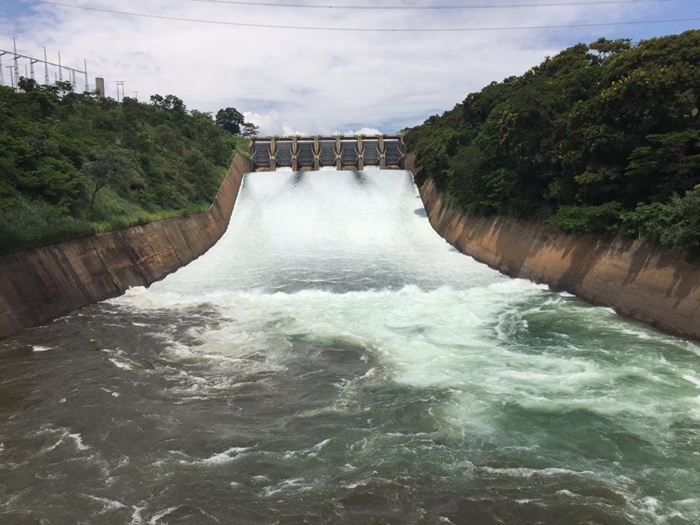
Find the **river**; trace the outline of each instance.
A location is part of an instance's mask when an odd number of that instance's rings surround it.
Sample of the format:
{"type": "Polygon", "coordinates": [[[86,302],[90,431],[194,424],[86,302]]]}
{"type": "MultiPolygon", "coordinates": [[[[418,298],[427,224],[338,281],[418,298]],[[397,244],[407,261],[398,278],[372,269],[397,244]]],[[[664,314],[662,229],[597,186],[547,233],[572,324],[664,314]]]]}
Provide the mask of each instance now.
{"type": "Polygon", "coordinates": [[[463,524],[700,524],[700,346],[620,318],[613,312],[524,280],[510,279],[457,252],[432,230],[408,172],[371,170],[362,172],[255,173],[246,175],[227,233],[206,255],[147,289],[139,288],[0,342],[0,524],[187,524],[330,523],[463,524]]]}

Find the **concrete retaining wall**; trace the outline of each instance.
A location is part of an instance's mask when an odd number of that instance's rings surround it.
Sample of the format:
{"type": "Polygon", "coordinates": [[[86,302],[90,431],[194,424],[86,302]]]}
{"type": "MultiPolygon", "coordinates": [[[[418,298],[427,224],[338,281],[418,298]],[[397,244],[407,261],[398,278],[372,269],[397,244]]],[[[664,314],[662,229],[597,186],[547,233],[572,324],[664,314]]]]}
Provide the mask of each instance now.
{"type": "Polygon", "coordinates": [[[5,337],[29,327],[44,323],[81,307],[122,294],[128,287],[149,285],[190,262],[204,253],[221,237],[227,228],[244,174],[250,170],[249,160],[237,154],[208,212],[175,218],[8,255],[0,256],[0,337],[5,337]]]}
{"type": "Polygon", "coordinates": [[[646,323],[666,332],[688,338],[700,340],[700,266],[687,264],[680,250],[666,249],[623,237],[605,238],[588,235],[568,235],[545,225],[496,216],[484,218],[451,207],[443,202],[431,179],[419,190],[432,227],[445,239],[464,253],[508,275],[547,284],[558,290],[566,290],[593,304],[611,306],[621,315],[646,323]]]}
{"type": "MultiPolygon", "coordinates": [[[[431,224],[440,235],[463,252],[510,276],[528,279],[570,292],[592,303],[611,306],[622,315],[647,323],[669,333],[700,340],[700,267],[684,262],[681,251],[665,249],[620,237],[609,239],[592,236],[567,235],[545,225],[501,217],[476,217],[445,204],[429,179],[420,190],[431,224]]],[[[81,307],[122,294],[128,287],[147,285],[162,278],[206,252],[226,231],[244,173],[250,171],[250,161],[237,155],[209,211],[185,217],[167,220],[0,257],[0,337],[5,337],[26,328],[46,322],[81,307]]]]}

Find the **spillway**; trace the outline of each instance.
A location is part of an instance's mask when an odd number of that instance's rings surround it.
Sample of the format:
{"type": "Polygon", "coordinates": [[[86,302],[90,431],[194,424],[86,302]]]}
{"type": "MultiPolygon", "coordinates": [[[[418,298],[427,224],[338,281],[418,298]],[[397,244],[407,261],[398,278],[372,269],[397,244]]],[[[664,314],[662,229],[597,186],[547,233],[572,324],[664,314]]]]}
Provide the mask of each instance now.
{"type": "Polygon", "coordinates": [[[665,335],[525,280],[509,279],[457,252],[432,231],[409,172],[399,170],[250,173],[244,180],[228,231],[207,254],[164,280],[0,342],[0,523],[422,523],[693,524],[700,520],[700,347],[665,335]]]}

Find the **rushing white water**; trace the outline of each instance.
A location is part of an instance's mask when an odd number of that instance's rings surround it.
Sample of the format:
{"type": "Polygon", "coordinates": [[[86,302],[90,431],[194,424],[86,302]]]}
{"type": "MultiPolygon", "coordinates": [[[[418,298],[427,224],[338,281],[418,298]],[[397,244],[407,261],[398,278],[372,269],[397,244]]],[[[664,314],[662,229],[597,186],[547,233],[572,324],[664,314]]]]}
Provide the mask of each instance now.
{"type": "MultiPolygon", "coordinates": [[[[25,342],[34,367],[46,363],[62,382],[46,395],[55,400],[6,427],[9,436],[28,440],[26,454],[11,453],[6,440],[0,446],[0,458],[11,457],[8,515],[14,519],[35,493],[20,491],[26,471],[69,476],[66,455],[85,460],[89,466],[70,478],[78,500],[48,505],[46,511],[69,517],[71,505],[86,505],[106,523],[236,522],[539,523],[691,524],[700,522],[700,351],[696,345],[665,336],[532,282],[509,279],[457,252],[433,232],[408,172],[378,171],[359,172],[259,173],[246,175],[227,234],[207,254],[149,289],[131,289],[126,295],[70,317],[25,342]],[[75,372],[71,358],[93,372],[75,372]],[[43,421],[39,435],[31,418],[43,421]],[[85,396],[104,402],[98,409],[85,396]]],[[[18,390],[23,382],[7,382],[18,390]]]]}

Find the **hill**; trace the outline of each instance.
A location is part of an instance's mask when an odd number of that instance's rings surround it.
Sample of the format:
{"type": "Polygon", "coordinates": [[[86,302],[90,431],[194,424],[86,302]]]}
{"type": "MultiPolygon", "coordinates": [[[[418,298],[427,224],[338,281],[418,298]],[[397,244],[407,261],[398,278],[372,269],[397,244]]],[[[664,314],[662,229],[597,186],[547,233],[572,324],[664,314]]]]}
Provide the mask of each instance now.
{"type": "Polygon", "coordinates": [[[44,87],[24,77],[19,83],[19,91],[0,86],[0,253],[11,252],[202,210],[210,204],[236,151],[244,149],[246,140],[233,134],[244,124],[242,115],[232,108],[219,111],[219,126],[209,114],[187,109],[181,99],[173,95],[152,97],[149,104],[127,97],[120,103],[112,99],[99,97],[96,93],[75,93],[67,81],[44,87]],[[231,122],[230,116],[238,118],[239,122],[231,122]]]}
{"type": "Polygon", "coordinates": [[[522,218],[543,220],[567,232],[619,233],[685,249],[691,259],[700,254],[700,31],[695,30],[676,35],[651,39],[632,45],[630,41],[601,39],[589,45],[577,44],[546,60],[523,75],[492,83],[479,92],[468,95],[464,101],[442,115],[430,117],[425,123],[406,132],[407,149],[414,152],[419,170],[415,180],[420,186],[429,176],[450,203],[481,215],[498,214],[522,218]]]}

